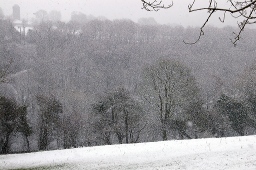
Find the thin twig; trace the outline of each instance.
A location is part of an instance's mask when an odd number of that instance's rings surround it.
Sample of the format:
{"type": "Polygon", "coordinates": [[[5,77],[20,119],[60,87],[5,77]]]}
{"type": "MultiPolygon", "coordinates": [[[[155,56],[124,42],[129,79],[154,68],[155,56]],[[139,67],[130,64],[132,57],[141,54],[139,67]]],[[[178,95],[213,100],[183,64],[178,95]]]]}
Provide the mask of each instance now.
{"type": "Polygon", "coordinates": [[[211,10],[218,11],[224,11],[232,13],[236,13],[244,10],[248,8],[256,3],[256,0],[254,1],[253,1],[249,4],[245,6],[238,9],[234,10],[223,8],[208,7],[204,8],[199,8],[195,9],[189,8],[189,12],[192,12],[204,10],[208,10],[213,11],[211,10]]]}
{"type": "Polygon", "coordinates": [[[171,4],[167,5],[163,4],[162,1],[163,0],[157,1],[159,0],[153,0],[155,1],[151,2],[145,0],[141,0],[141,1],[143,5],[142,9],[144,9],[148,11],[158,11],[160,9],[167,9],[173,6],[173,1],[171,4]]]}
{"type": "Polygon", "coordinates": [[[214,10],[212,11],[211,12],[208,17],[204,23],[200,28],[200,33],[197,40],[194,42],[190,43],[186,42],[184,40],[182,41],[186,44],[192,44],[190,45],[195,44],[202,38],[200,37],[204,35],[204,31],[203,30],[206,25],[211,17],[212,15],[215,11],[214,10]]]}

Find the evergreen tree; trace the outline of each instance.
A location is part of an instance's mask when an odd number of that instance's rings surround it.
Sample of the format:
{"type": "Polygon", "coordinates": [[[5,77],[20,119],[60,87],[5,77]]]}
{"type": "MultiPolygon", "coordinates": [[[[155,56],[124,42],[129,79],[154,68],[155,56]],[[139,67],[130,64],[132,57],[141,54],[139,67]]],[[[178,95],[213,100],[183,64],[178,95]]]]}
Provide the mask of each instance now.
{"type": "Polygon", "coordinates": [[[27,142],[28,148],[29,150],[29,145],[28,136],[30,136],[32,132],[31,128],[28,123],[26,118],[27,114],[27,107],[25,106],[19,106],[13,101],[4,97],[0,97],[0,123],[3,133],[4,138],[0,143],[1,148],[0,149],[0,153],[5,154],[9,153],[10,151],[9,145],[11,133],[20,132],[25,136],[27,142]]]}
{"type": "Polygon", "coordinates": [[[103,140],[105,144],[112,144],[111,139],[115,136],[120,144],[124,143],[131,143],[138,142],[141,132],[143,128],[143,125],[141,121],[143,117],[143,111],[141,106],[132,98],[127,90],[122,88],[117,90],[112,93],[110,93],[105,96],[99,101],[92,106],[93,115],[94,115],[93,127],[95,131],[100,134],[101,139],[103,140]]]}
{"type": "Polygon", "coordinates": [[[51,141],[57,139],[60,133],[60,126],[61,120],[60,115],[63,111],[62,104],[54,97],[37,96],[37,100],[38,100],[41,112],[41,118],[39,140],[39,149],[41,150],[45,150],[49,149],[47,148],[51,141]]]}
{"type": "Polygon", "coordinates": [[[249,119],[247,110],[244,106],[243,103],[236,101],[233,99],[229,97],[224,94],[222,94],[216,105],[218,110],[221,114],[227,115],[231,123],[231,126],[239,135],[244,136],[245,134],[245,128],[249,119]]]}

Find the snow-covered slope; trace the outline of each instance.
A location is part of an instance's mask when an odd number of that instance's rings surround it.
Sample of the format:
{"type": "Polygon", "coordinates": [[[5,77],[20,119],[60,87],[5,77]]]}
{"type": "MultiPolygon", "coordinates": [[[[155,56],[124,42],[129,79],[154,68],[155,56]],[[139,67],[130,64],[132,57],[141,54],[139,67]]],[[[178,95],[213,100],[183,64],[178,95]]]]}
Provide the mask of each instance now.
{"type": "Polygon", "coordinates": [[[195,169],[204,170],[228,169],[233,170],[256,170],[256,136],[248,136],[245,137],[218,138],[190,140],[184,140],[161,142],[134,144],[91,147],[64,150],[40,152],[27,154],[4,155],[0,156],[0,169],[32,168],[39,169],[84,169],[88,170],[93,169],[108,169],[112,170],[119,169],[134,169],[157,170],[168,169],[173,170],[178,169],[197,170],[195,169]]]}

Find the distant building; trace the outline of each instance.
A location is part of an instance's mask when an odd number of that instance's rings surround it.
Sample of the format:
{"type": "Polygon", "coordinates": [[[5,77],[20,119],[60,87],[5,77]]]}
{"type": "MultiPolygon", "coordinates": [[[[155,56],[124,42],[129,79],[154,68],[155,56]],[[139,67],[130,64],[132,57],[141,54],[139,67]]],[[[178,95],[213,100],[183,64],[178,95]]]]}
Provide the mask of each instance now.
{"type": "Polygon", "coordinates": [[[26,22],[25,20],[20,21],[22,20],[14,20],[12,23],[15,29],[23,35],[27,35],[27,34],[29,30],[33,30],[33,27],[31,23],[30,22],[26,22]]]}
{"type": "Polygon", "coordinates": [[[20,20],[20,7],[18,5],[14,5],[13,8],[13,19],[16,20],[20,20]]]}
{"type": "Polygon", "coordinates": [[[23,20],[20,19],[20,10],[21,12],[19,5],[15,4],[13,7],[13,12],[12,23],[15,29],[19,32],[20,32],[21,35],[26,35],[28,31],[33,29],[32,24],[30,22],[23,20]]]}

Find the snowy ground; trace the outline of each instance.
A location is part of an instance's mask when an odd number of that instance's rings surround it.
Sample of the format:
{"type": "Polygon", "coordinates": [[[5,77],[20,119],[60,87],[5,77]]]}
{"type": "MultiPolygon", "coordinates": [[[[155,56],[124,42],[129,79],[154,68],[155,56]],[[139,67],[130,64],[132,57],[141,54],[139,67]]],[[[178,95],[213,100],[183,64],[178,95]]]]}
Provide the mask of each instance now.
{"type": "Polygon", "coordinates": [[[212,139],[183,140],[162,142],[135,144],[92,147],[53,151],[49,151],[26,154],[4,155],[0,156],[0,169],[38,169],[72,169],[76,170],[83,169],[89,170],[93,169],[108,170],[123,170],[127,169],[146,170],[162,170],[166,169],[171,170],[181,169],[192,170],[256,170],[256,136],[248,136],[246,137],[239,137],[212,139]]]}

